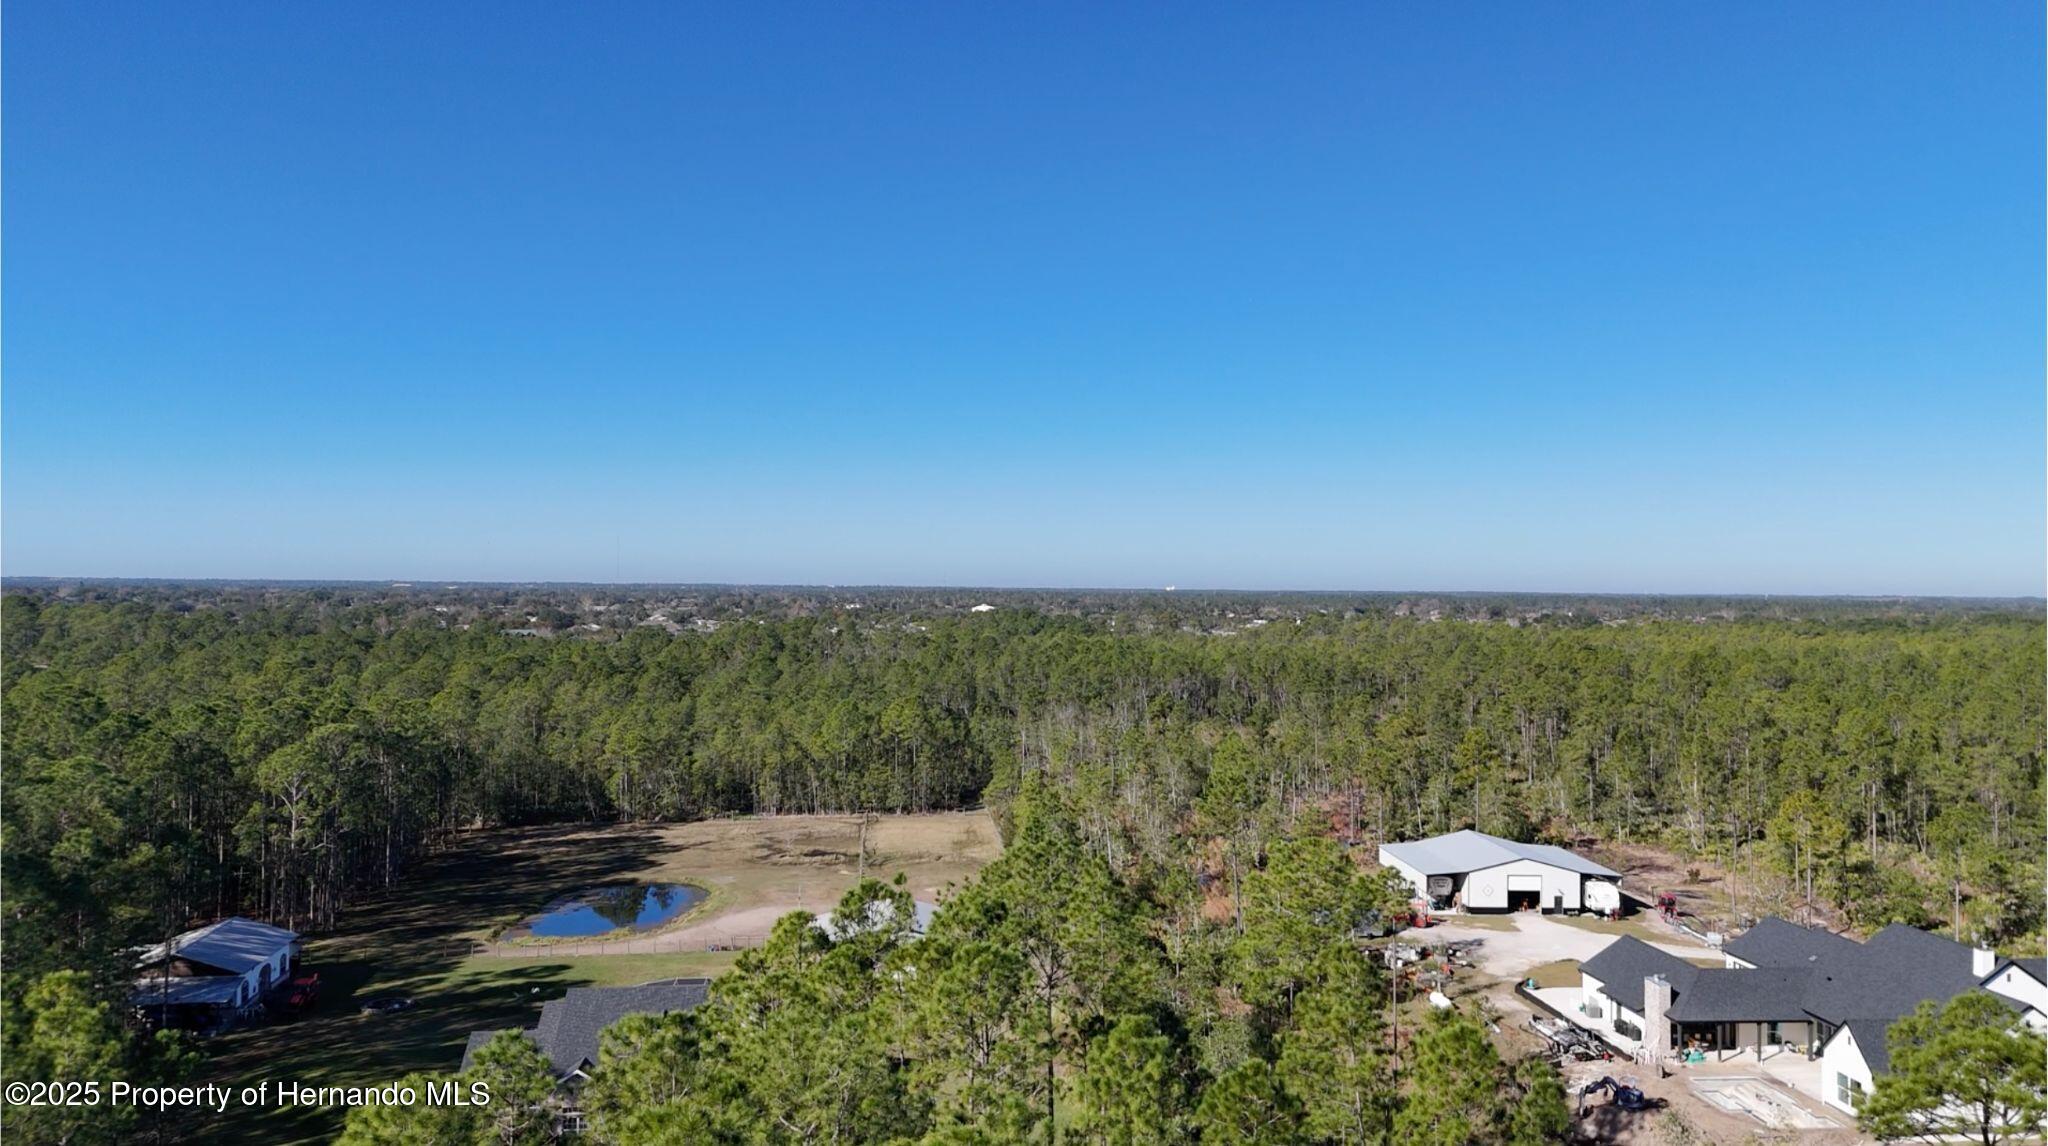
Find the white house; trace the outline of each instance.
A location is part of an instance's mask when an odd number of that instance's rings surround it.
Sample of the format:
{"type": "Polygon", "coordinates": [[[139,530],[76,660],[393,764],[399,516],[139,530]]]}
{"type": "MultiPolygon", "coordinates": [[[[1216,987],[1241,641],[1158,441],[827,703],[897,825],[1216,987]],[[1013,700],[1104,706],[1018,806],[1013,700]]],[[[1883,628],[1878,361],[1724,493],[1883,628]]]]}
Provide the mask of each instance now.
{"type": "Polygon", "coordinates": [[[2048,960],[2036,958],[2007,960],[1982,982],[1983,988],[2026,1005],[2025,1020],[2037,1029],[2048,1029],[2048,960]]]}
{"type": "Polygon", "coordinates": [[[1890,1064],[1886,1037],[1892,1023],[1924,1002],[1942,1003],[1979,988],[2013,1000],[2015,1017],[2039,1027],[2048,1021],[2035,1001],[2048,998],[2033,960],[2000,960],[1991,952],[1897,923],[1862,941],[1770,917],[1725,945],[1721,967],[1701,967],[1628,936],[1619,938],[1581,966],[1580,1023],[1601,1033],[1669,1050],[1693,1050],[1713,1057],[1800,1055],[1816,1061],[1815,1094],[1830,1106],[1852,1114],[1890,1064]]]}
{"type": "Polygon", "coordinates": [[[298,959],[301,944],[297,933],[237,915],[187,932],[139,952],[130,1003],[159,1024],[206,1028],[223,1026],[261,1001],[274,985],[284,982],[298,959]]]}
{"type": "Polygon", "coordinates": [[[1853,1020],[1839,1028],[1823,1047],[1821,1053],[1821,1097],[1826,1104],[1853,1115],[1874,1086],[1875,1075],[1889,1068],[1883,1035],[1873,1024],[1853,1020]]]}
{"type": "Polygon", "coordinates": [[[1416,897],[1434,911],[1473,910],[1611,911],[1619,907],[1618,872],[1559,847],[1513,841],[1469,829],[1416,841],[1385,844],[1379,848],[1379,863],[1398,872],[1413,888],[1416,897]]]}

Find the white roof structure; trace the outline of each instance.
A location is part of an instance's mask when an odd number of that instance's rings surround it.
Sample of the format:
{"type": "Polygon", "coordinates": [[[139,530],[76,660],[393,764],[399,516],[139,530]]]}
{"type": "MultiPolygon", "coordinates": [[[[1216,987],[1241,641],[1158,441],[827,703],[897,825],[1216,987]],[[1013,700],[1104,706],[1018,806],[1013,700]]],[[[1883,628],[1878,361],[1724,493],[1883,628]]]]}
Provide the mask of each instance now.
{"type": "Polygon", "coordinates": [[[234,975],[243,974],[273,959],[278,951],[297,941],[295,932],[236,915],[181,934],[168,942],[145,949],[138,960],[138,966],[148,966],[170,958],[179,958],[209,966],[234,975]]]}
{"type": "Polygon", "coordinates": [[[241,1001],[241,993],[246,981],[238,975],[177,977],[146,976],[136,980],[131,997],[132,1004],[139,1007],[200,1006],[233,1005],[241,1001]]]}
{"type": "MultiPolygon", "coordinates": [[[[856,934],[885,927],[892,919],[894,912],[887,901],[878,900],[870,903],[866,913],[866,921],[854,921],[851,927],[843,929],[835,924],[833,912],[817,913],[813,924],[835,942],[840,942],[856,934]]],[[[919,900],[913,902],[912,937],[920,937],[927,933],[938,910],[937,904],[919,900]]]]}
{"type": "Polygon", "coordinates": [[[1467,829],[1416,841],[1381,845],[1381,852],[1424,875],[1443,875],[1473,872],[1520,860],[1528,860],[1589,876],[1620,879],[1621,873],[1559,847],[1513,841],[1467,829]]]}

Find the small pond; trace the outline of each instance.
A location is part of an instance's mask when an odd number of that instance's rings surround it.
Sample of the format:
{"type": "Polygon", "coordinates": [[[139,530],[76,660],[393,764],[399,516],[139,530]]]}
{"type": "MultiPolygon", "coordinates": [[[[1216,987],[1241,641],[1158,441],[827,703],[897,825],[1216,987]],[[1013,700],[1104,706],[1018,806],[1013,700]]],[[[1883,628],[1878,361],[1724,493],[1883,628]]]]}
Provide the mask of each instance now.
{"type": "Polygon", "coordinates": [[[518,930],[536,937],[582,937],[602,935],[620,929],[647,930],[671,921],[703,901],[707,893],[701,888],[685,884],[664,883],[601,886],[551,902],[547,909],[523,923],[518,930]]]}

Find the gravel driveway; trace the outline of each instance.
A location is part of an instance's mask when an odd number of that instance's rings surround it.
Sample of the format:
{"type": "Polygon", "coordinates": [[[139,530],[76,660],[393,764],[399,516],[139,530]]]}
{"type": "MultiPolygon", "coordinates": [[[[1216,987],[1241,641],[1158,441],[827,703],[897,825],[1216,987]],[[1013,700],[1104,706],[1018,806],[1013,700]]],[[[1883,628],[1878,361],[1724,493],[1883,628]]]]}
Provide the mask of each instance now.
{"type": "MultiPolygon", "coordinates": [[[[1515,927],[1511,931],[1460,924],[1455,916],[1443,917],[1445,922],[1426,929],[1411,929],[1400,934],[1402,939],[1430,946],[1453,940],[1478,939],[1485,941],[1472,955],[1482,971],[1504,978],[1520,978],[1538,966],[1563,960],[1587,961],[1618,936],[1576,927],[1533,912],[1505,916],[1515,927]]],[[[1683,958],[1709,957],[1715,953],[1690,942],[1658,940],[1652,946],[1683,958]]]]}

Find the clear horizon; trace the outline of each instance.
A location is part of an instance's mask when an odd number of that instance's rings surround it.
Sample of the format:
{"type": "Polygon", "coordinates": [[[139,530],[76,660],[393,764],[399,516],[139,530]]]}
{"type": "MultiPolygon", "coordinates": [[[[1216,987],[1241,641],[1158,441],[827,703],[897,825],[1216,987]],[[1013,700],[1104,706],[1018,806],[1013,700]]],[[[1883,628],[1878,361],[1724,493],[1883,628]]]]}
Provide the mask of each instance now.
{"type": "Polygon", "coordinates": [[[521,5],[338,9],[22,6],[8,11],[0,55],[6,388],[0,398],[0,557],[6,577],[1185,590],[1189,591],[2039,598],[2048,575],[2043,13],[2038,5],[1441,12],[1050,7],[1010,13],[933,5],[708,12],[626,3],[582,12],[521,5]]]}
{"type": "Polygon", "coordinates": [[[479,580],[421,577],[324,578],[198,577],[144,577],[22,574],[6,573],[5,581],[117,585],[143,584],[280,587],[362,586],[371,588],[472,589],[526,587],[576,589],[713,589],[767,591],[895,591],[985,593],[1139,593],[1205,595],[1449,596],[1464,597],[1503,596],[1572,599],[1631,598],[1693,598],[1707,600],[1997,601],[2048,602],[2043,594],[1968,595],[1893,593],[1740,593],[1699,590],[1648,591],[1470,588],[1390,588],[1204,585],[1028,585],[1024,584],[876,583],[485,579],[479,580]]]}

